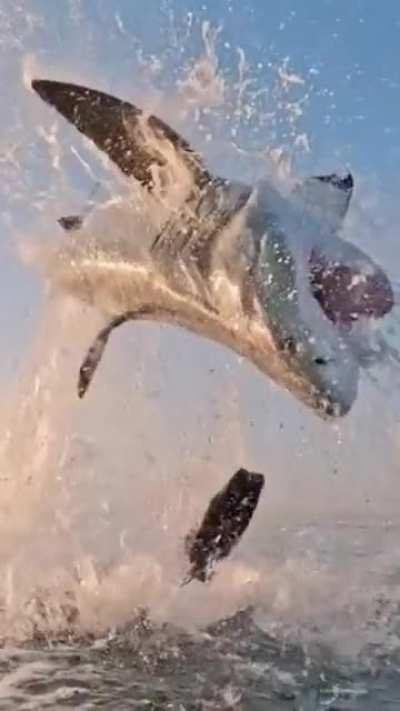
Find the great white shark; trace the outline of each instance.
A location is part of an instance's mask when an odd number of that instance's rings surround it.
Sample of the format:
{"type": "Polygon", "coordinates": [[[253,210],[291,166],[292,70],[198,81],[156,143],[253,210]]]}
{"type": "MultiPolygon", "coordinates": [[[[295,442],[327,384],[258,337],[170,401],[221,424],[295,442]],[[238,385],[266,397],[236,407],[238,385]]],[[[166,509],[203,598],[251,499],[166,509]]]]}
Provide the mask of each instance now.
{"type": "MultiPolygon", "coordinates": [[[[197,152],[193,150],[187,141],[160,119],[117,97],[86,87],[47,79],[33,79],[32,88],[114,162],[127,179],[134,179],[163,206],[166,216],[155,239],[139,234],[130,257],[81,248],[81,258],[74,258],[58,279],[69,292],[102,310],[108,320],[89,349],[80,370],[78,389],[80,398],[86,393],[113,329],[127,321],[145,319],[172,323],[219,342],[252,361],[261,371],[325,419],[346,415],[356,400],[360,370],[374,359],[367,337],[370,327],[392,309],[394,301],[391,285],[383,270],[365,253],[340,235],[355,185],[351,173],[341,178],[335,174],[308,178],[298,184],[289,195],[285,195],[267,179],[252,186],[212,175],[197,152]]],[[[60,223],[66,230],[78,230],[83,220],[79,217],[60,218],[60,223]]]]}

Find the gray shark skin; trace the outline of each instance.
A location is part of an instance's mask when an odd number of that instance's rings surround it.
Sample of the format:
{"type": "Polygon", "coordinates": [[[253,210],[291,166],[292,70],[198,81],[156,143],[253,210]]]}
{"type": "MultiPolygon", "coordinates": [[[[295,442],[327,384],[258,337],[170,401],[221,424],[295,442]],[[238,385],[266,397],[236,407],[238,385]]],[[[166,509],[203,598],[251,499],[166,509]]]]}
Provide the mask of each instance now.
{"type": "MultiPolygon", "coordinates": [[[[86,393],[113,329],[129,320],[147,319],[177,325],[224,345],[250,360],[256,367],[326,420],[347,414],[356,400],[360,368],[363,364],[353,326],[356,321],[366,324],[387,314],[393,306],[393,294],[387,276],[367,255],[339,235],[353,192],[353,177],[321,176],[306,179],[288,196],[283,196],[268,180],[249,186],[211,175],[198,155],[183,138],[161,120],[120,99],[86,87],[55,81],[34,79],[31,84],[35,92],[96,145],[128,178],[137,180],[147,193],[168,207],[167,216],[155,238],[148,244],[138,236],[138,258],[85,256],[60,278],[63,288],[103,311],[109,320],[89,350],[80,371],[78,390],[80,398],[86,393]],[[175,196],[182,175],[190,179],[182,199],[175,196]]],[[[83,222],[78,215],[59,220],[64,228],[75,233],[83,222]]]]}
{"type": "Polygon", "coordinates": [[[186,552],[191,566],[188,574],[181,584],[185,585],[194,579],[205,582],[211,579],[213,572],[213,565],[229,555],[234,546],[238,543],[249,525],[258,504],[259,498],[264,487],[265,479],[261,473],[253,473],[241,468],[235,473],[224,487],[212,498],[198,530],[188,535],[185,541],[186,552]]]}

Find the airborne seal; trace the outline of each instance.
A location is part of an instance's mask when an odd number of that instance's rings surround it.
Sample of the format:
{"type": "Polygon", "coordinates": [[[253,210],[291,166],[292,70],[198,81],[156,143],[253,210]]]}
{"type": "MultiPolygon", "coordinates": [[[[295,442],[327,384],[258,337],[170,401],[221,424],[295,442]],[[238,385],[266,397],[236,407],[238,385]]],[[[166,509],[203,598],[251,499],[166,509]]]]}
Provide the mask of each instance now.
{"type": "Polygon", "coordinates": [[[249,524],[255,511],[265,483],[264,475],[257,473],[252,473],[241,467],[231,478],[228,482],[211,500],[198,531],[188,535],[185,540],[185,549],[191,565],[188,575],[180,585],[184,585],[195,579],[204,582],[211,580],[213,564],[228,556],[234,546],[238,543],[249,524]]]}

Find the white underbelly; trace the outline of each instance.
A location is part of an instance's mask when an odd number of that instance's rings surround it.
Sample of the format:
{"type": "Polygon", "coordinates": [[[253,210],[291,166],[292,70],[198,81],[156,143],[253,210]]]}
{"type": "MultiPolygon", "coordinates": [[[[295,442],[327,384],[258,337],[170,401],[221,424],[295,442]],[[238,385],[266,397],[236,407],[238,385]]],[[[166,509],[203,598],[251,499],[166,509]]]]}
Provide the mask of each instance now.
{"type": "Polygon", "coordinates": [[[50,279],[53,289],[60,290],[96,308],[109,317],[137,311],[149,305],[154,308],[154,317],[150,313],[146,318],[166,323],[171,322],[227,347],[249,360],[260,370],[281,385],[291,390],[302,390],[297,375],[286,366],[276,349],[270,332],[261,316],[256,314],[250,319],[244,314],[241,306],[240,289],[220,273],[210,284],[218,311],[214,312],[207,308],[194,297],[179,293],[169,287],[162,275],[151,264],[112,260],[107,254],[103,260],[99,254],[96,258],[82,257],[78,260],[62,259],[59,254],[56,263],[52,264],[50,279]]]}

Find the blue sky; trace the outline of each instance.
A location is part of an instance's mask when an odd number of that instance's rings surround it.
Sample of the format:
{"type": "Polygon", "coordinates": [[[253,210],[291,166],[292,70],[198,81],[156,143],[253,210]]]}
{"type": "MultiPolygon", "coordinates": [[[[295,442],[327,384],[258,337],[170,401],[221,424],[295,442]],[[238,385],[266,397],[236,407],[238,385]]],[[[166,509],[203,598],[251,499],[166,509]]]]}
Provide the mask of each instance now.
{"type": "MultiPolygon", "coordinates": [[[[198,20],[205,19],[223,27],[221,45],[227,42],[233,47],[242,47],[253,64],[278,62],[289,56],[291,68],[306,77],[312,77],[313,91],[307,114],[307,123],[313,138],[313,154],[309,162],[327,161],[330,154],[341,153],[344,159],[352,162],[360,172],[389,170],[396,174],[400,156],[400,127],[399,122],[400,88],[400,7],[395,0],[378,4],[373,0],[306,0],[282,0],[278,3],[261,0],[246,2],[239,0],[214,0],[208,3],[195,0],[164,3],[152,0],[144,4],[127,0],[104,3],[89,0],[85,5],[88,18],[92,16],[88,8],[92,8],[93,25],[102,26],[104,35],[115,10],[129,33],[142,40],[146,48],[156,54],[168,44],[168,17],[173,13],[178,24],[186,12],[192,12],[198,20]]],[[[97,46],[97,60],[111,78],[124,64],[129,72],[132,57],[129,41],[116,44],[112,38],[97,46]]]]}

